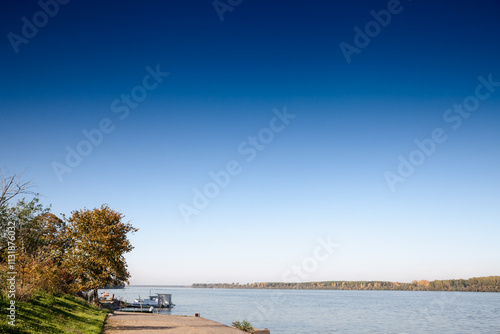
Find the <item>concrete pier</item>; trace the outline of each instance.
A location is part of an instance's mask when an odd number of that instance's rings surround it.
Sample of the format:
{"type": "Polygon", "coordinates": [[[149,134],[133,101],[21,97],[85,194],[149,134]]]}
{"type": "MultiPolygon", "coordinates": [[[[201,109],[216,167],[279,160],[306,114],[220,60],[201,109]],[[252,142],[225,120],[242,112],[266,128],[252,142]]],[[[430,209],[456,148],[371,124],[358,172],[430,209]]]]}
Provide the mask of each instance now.
{"type": "MultiPolygon", "coordinates": [[[[106,321],[104,329],[104,334],[132,334],[136,333],[145,334],[158,334],[162,333],[175,334],[243,334],[246,333],[233,327],[227,326],[205,318],[199,317],[179,316],[155,314],[132,313],[115,311],[114,314],[110,314],[106,321]]],[[[260,330],[256,329],[255,334],[269,334],[269,330],[260,330]]]]}

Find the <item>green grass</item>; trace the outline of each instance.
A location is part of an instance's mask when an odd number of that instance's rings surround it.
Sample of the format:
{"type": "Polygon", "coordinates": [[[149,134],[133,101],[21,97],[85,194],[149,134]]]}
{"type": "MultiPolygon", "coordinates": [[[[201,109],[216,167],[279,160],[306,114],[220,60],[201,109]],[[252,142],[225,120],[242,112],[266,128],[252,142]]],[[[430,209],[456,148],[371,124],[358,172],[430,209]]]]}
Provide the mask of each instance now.
{"type": "Polygon", "coordinates": [[[31,333],[35,334],[44,333],[80,333],[84,334],[97,333],[101,333],[102,331],[107,311],[101,310],[81,299],[72,296],[62,295],[57,296],[45,294],[40,294],[35,297],[29,302],[22,302],[16,301],[16,316],[15,327],[8,324],[7,311],[9,304],[9,300],[4,296],[0,297],[1,318],[0,321],[0,333],[31,333]]]}

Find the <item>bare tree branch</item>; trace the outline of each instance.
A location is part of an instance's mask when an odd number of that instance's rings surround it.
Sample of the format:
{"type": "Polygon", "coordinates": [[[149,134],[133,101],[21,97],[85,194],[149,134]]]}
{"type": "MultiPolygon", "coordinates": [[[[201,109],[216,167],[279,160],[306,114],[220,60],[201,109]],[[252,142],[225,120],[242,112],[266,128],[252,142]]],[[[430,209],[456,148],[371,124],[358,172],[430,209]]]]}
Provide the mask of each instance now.
{"type": "Polygon", "coordinates": [[[23,178],[24,171],[19,174],[11,174],[8,172],[6,172],[2,169],[0,173],[0,206],[7,205],[8,201],[21,194],[30,195],[35,195],[36,193],[30,190],[35,187],[31,180],[27,180],[23,178]]]}

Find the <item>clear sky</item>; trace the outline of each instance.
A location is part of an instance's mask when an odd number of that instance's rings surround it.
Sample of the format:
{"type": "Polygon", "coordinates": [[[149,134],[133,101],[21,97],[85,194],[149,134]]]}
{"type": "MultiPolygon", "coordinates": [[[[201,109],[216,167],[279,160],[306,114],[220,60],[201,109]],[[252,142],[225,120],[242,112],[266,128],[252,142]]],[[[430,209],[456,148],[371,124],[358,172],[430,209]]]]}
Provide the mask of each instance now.
{"type": "Polygon", "coordinates": [[[140,231],[130,237],[135,249],[127,255],[132,284],[188,284],[199,282],[309,281],[322,280],[391,280],[464,278],[500,274],[500,20],[500,1],[310,1],[228,0],[214,1],[29,1],[5,0],[0,5],[0,114],[1,166],[13,172],[23,171],[36,182],[44,204],[51,204],[55,214],[107,204],[122,213],[140,231]]]}

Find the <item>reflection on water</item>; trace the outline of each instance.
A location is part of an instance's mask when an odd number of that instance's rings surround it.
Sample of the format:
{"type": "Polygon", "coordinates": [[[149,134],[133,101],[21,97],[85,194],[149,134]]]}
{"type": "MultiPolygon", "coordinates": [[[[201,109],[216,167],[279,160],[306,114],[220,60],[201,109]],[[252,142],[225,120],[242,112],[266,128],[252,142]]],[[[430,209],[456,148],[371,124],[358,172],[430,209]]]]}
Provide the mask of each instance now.
{"type": "Polygon", "coordinates": [[[137,287],[132,286],[121,289],[107,289],[106,291],[131,302],[139,297],[146,298],[152,293],[173,293],[172,301],[176,306],[171,310],[163,310],[159,313],[178,315],[193,315],[198,312],[204,317],[229,325],[235,320],[249,320],[256,328],[270,328],[272,334],[291,334],[370,333],[393,334],[414,333],[459,334],[465,333],[484,334],[500,333],[500,293],[383,291],[325,291],[303,290],[256,290],[137,287]]]}

